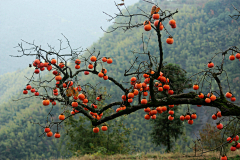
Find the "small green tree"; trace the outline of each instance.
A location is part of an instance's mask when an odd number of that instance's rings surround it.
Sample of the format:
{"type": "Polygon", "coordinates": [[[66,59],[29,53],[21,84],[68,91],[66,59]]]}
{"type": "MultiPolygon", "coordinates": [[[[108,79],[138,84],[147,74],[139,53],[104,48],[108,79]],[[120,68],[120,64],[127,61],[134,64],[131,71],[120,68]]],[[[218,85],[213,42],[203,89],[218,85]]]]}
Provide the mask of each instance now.
{"type": "MultiPolygon", "coordinates": [[[[169,106],[167,106],[167,112],[163,112],[162,114],[158,115],[156,119],[151,121],[153,125],[153,128],[150,134],[152,138],[152,142],[157,146],[163,145],[166,146],[166,152],[170,152],[173,147],[174,144],[173,144],[180,135],[183,134],[183,127],[184,127],[180,119],[179,120],[179,115],[175,114],[178,112],[178,107],[176,104],[173,108],[169,108],[169,106]],[[170,109],[174,111],[174,121],[172,121],[168,120],[169,113],[168,112],[170,109]]],[[[164,75],[168,76],[170,80],[170,85],[172,90],[173,88],[174,92],[178,94],[183,92],[183,89],[189,88],[192,86],[188,84],[189,82],[186,77],[186,72],[179,67],[178,65],[173,64],[169,64],[165,66],[164,65],[163,71],[164,75]]],[[[163,98],[161,97],[167,96],[167,91],[165,92],[161,92],[158,94],[158,98],[163,98]]]]}
{"type": "MultiPolygon", "coordinates": [[[[108,130],[104,132],[103,131],[98,133],[97,134],[93,132],[93,127],[92,125],[85,116],[79,115],[78,118],[75,116],[70,118],[64,122],[66,133],[62,142],[66,142],[67,149],[71,151],[73,155],[77,156],[87,154],[114,154],[118,153],[123,154],[129,153],[131,150],[131,146],[129,142],[129,136],[132,130],[131,128],[127,128],[123,123],[125,117],[119,117],[119,118],[104,124],[108,126],[108,130]]],[[[115,110],[111,109],[108,109],[103,116],[109,116],[115,110]]],[[[100,108],[105,104],[103,102],[99,102],[97,106],[100,108]]],[[[106,88],[104,88],[103,96],[105,97],[107,96],[106,92],[106,88]]],[[[88,97],[90,101],[94,101],[93,97],[88,97]]],[[[87,92],[91,92],[91,90],[86,88],[87,92]]],[[[62,153],[62,155],[68,155],[67,151],[66,153],[62,153]]],[[[100,131],[101,129],[100,125],[99,127],[100,131]]]]}
{"type": "Polygon", "coordinates": [[[124,154],[128,153],[131,149],[131,145],[129,144],[129,140],[128,138],[131,132],[131,129],[125,127],[122,123],[124,118],[113,120],[115,121],[110,121],[108,126],[108,130],[104,132],[99,132],[98,134],[94,133],[92,127],[90,123],[88,123],[87,118],[83,117],[84,116],[79,116],[79,119],[69,118],[69,119],[68,123],[66,120],[65,126],[69,129],[63,141],[66,141],[66,146],[75,156],[87,154],[114,154],[119,153],[124,154]]]}
{"type": "MultiPolygon", "coordinates": [[[[167,120],[169,115],[168,112],[164,112],[154,120],[152,120],[153,124],[153,128],[150,134],[152,138],[152,142],[157,146],[163,145],[167,147],[165,151],[168,152],[170,152],[173,147],[174,143],[178,137],[182,134],[183,134],[183,127],[182,123],[179,118],[175,118],[174,121],[167,120]]],[[[177,106],[176,105],[173,109],[175,113],[177,110],[177,106]]],[[[175,117],[177,117],[176,115],[175,117]]]]}

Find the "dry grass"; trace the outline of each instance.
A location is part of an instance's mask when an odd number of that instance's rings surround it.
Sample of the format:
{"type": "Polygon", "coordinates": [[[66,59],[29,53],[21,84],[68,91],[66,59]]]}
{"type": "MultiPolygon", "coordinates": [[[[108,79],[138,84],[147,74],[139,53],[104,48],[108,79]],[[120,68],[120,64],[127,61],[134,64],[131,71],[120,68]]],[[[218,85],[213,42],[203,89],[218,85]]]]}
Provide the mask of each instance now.
{"type": "MultiPolygon", "coordinates": [[[[194,157],[195,153],[184,154],[180,153],[166,153],[162,154],[155,152],[154,153],[150,153],[146,154],[142,153],[138,153],[131,155],[124,155],[120,154],[116,155],[86,155],[79,157],[75,157],[68,159],[57,159],[60,160],[136,160],[134,159],[139,160],[199,160],[216,159],[220,159],[219,152],[209,152],[202,155],[204,156],[198,156],[201,154],[202,153],[197,153],[197,155],[198,157],[194,157]]],[[[240,155],[240,150],[236,150],[236,151],[228,153],[228,157],[235,157],[238,155],[240,155]]]]}

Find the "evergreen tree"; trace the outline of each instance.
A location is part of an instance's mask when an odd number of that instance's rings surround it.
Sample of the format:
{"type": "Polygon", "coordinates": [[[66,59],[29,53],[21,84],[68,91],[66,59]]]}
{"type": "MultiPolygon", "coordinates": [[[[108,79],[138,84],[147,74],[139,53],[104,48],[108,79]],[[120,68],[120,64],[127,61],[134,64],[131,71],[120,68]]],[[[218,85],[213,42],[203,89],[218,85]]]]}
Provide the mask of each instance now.
{"type": "MultiPolygon", "coordinates": [[[[182,133],[183,135],[183,127],[184,127],[181,121],[176,114],[178,111],[178,107],[176,104],[173,108],[167,107],[167,111],[168,112],[164,112],[160,114],[162,115],[158,115],[156,119],[151,121],[153,124],[153,128],[150,134],[152,138],[152,142],[157,146],[163,145],[167,147],[165,152],[170,152],[173,147],[174,142],[182,133]],[[174,113],[174,120],[172,121],[168,120],[169,113],[168,111],[173,109],[174,113]]],[[[178,65],[171,64],[167,64],[169,65],[164,66],[163,73],[169,77],[169,83],[171,84],[175,84],[170,88],[172,89],[178,93],[182,93],[184,89],[189,88],[191,85],[188,84],[189,82],[186,77],[186,72],[181,69],[178,65]]],[[[166,96],[167,93],[162,92],[157,96],[160,98],[163,96],[166,96]]]]}
{"type": "MultiPolygon", "coordinates": [[[[153,142],[156,146],[160,146],[163,145],[167,147],[165,151],[168,152],[170,152],[174,145],[174,143],[178,137],[182,134],[183,134],[183,127],[184,127],[182,123],[178,117],[180,116],[176,115],[175,115],[173,121],[168,120],[168,116],[169,116],[168,112],[163,112],[161,115],[157,116],[157,118],[156,119],[151,121],[153,124],[153,128],[150,134],[152,138],[152,144],[153,142]]],[[[177,106],[173,106],[175,107],[170,110],[174,110],[174,112],[177,112],[178,109],[177,106]]]]}

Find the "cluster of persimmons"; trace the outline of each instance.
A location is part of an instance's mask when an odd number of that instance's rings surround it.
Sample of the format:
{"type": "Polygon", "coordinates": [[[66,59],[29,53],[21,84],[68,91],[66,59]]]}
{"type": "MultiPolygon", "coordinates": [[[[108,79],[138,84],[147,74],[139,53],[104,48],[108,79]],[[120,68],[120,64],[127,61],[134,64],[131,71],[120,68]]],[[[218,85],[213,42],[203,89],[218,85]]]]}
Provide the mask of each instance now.
{"type": "MultiPolygon", "coordinates": [[[[66,94],[68,97],[72,96],[74,100],[72,103],[73,111],[72,109],[71,113],[73,116],[80,111],[74,108],[78,107],[78,104],[77,99],[81,100],[84,105],[87,105],[88,101],[87,96],[83,93],[78,94],[82,89],[80,85],[76,86],[78,87],[73,87],[73,81],[69,81],[62,83],[62,87],[67,89],[66,90],[66,94]]],[[[45,68],[49,71],[53,70],[51,69],[53,64],[57,64],[57,60],[53,58],[49,64],[48,62],[42,63],[39,59],[35,59],[32,66],[36,67],[34,71],[35,74],[39,74],[40,72],[45,70],[45,68]]],[[[55,77],[56,82],[56,86],[53,89],[53,94],[54,96],[58,96],[58,90],[60,82],[62,79],[61,73],[56,70],[51,71],[53,72],[52,73],[55,77]]],[[[23,91],[23,94],[28,94],[29,89],[35,96],[39,96],[39,92],[29,84],[28,83],[26,87],[23,91]]],[[[42,102],[44,106],[48,106],[51,101],[52,105],[56,105],[56,102],[52,99],[51,99],[44,97],[42,102]]],[[[107,69],[103,69],[99,72],[98,76],[103,79],[106,80],[108,79],[107,73],[107,69]]],[[[99,116],[97,113],[90,112],[90,116],[91,114],[93,118],[100,120],[103,114],[102,112],[99,116]]],[[[48,137],[51,137],[53,134],[48,126],[44,129],[44,131],[48,137]]],[[[107,62],[108,64],[112,64],[112,60],[109,56],[109,58],[103,57],[102,60],[103,62],[107,62]]],[[[75,61],[75,69],[80,69],[80,66],[81,60],[77,59],[75,61]]],[[[96,56],[91,56],[90,59],[91,62],[96,62],[97,60],[96,56]]],[[[63,113],[59,115],[59,120],[64,120],[65,118],[64,114],[63,113]]],[[[65,66],[63,62],[61,62],[57,65],[61,68],[65,68],[63,67],[65,66]]],[[[101,101],[103,96],[99,95],[96,99],[97,101],[101,101]]],[[[54,136],[56,137],[54,138],[60,138],[60,136],[59,132],[56,132],[54,136]]],[[[103,125],[101,130],[106,131],[107,130],[107,126],[103,125]]],[[[94,65],[90,63],[88,66],[89,69],[93,69],[94,65]]],[[[100,130],[96,127],[92,130],[96,133],[100,130]]],[[[91,104],[92,107],[97,108],[97,104],[91,104]]],[[[84,71],[85,76],[86,75],[90,74],[89,73],[88,71],[84,71]]],[[[86,108],[84,108],[85,111],[89,110],[86,108]]]]}
{"type": "MultiPolygon", "coordinates": [[[[159,30],[163,30],[164,29],[164,25],[159,21],[160,17],[159,13],[158,13],[160,9],[161,8],[157,7],[155,5],[152,7],[152,11],[151,12],[153,20],[156,20],[154,21],[154,25],[157,29],[158,26],[159,30]]],[[[151,24],[152,23],[148,20],[146,20],[146,22],[145,20],[143,24],[144,26],[144,30],[146,31],[150,31],[152,29],[151,24]]],[[[173,19],[172,18],[169,22],[169,24],[173,29],[176,28],[176,21],[173,19]]],[[[172,36],[168,36],[170,37],[166,39],[166,42],[169,44],[173,44],[174,40],[172,36]]]]}

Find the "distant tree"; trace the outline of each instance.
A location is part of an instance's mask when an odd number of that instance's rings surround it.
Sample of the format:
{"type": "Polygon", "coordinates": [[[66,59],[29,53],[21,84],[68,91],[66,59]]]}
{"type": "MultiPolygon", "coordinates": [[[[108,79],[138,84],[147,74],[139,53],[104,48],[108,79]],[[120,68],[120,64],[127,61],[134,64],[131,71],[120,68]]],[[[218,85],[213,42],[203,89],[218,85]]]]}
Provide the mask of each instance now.
{"type": "MultiPolygon", "coordinates": [[[[161,112],[162,111],[158,112],[162,114],[158,115],[157,115],[156,119],[152,119],[153,126],[152,130],[150,134],[152,138],[152,142],[158,146],[162,145],[166,146],[166,152],[170,152],[174,145],[173,145],[177,138],[182,134],[183,134],[183,127],[184,127],[182,122],[178,117],[180,116],[175,114],[178,112],[178,105],[171,105],[167,106],[164,107],[167,107],[167,112],[161,112]],[[169,110],[173,110],[175,115],[174,118],[176,118],[172,121],[169,120],[169,110]]],[[[177,93],[174,94],[182,93],[184,89],[178,90],[178,89],[183,83],[187,82],[185,86],[185,88],[190,88],[191,86],[192,85],[188,85],[187,77],[186,76],[186,72],[179,67],[178,65],[173,64],[169,64],[163,67],[163,69],[164,73],[171,79],[171,83],[170,84],[172,89],[177,93]]],[[[162,92],[158,94],[158,98],[162,98],[168,94],[167,92],[162,92]]]]}
{"type": "MultiPolygon", "coordinates": [[[[155,120],[152,120],[153,126],[152,130],[150,134],[152,138],[152,144],[153,142],[156,146],[160,146],[162,145],[166,146],[166,152],[170,152],[174,146],[174,142],[183,134],[183,126],[184,128],[182,121],[179,119],[177,115],[176,115],[174,120],[172,121],[171,122],[168,118],[169,115],[168,112],[163,112],[162,114],[157,116],[155,120]]],[[[175,112],[177,112],[178,108],[177,106],[173,106],[175,107],[170,109],[174,111],[175,112]]]]}

